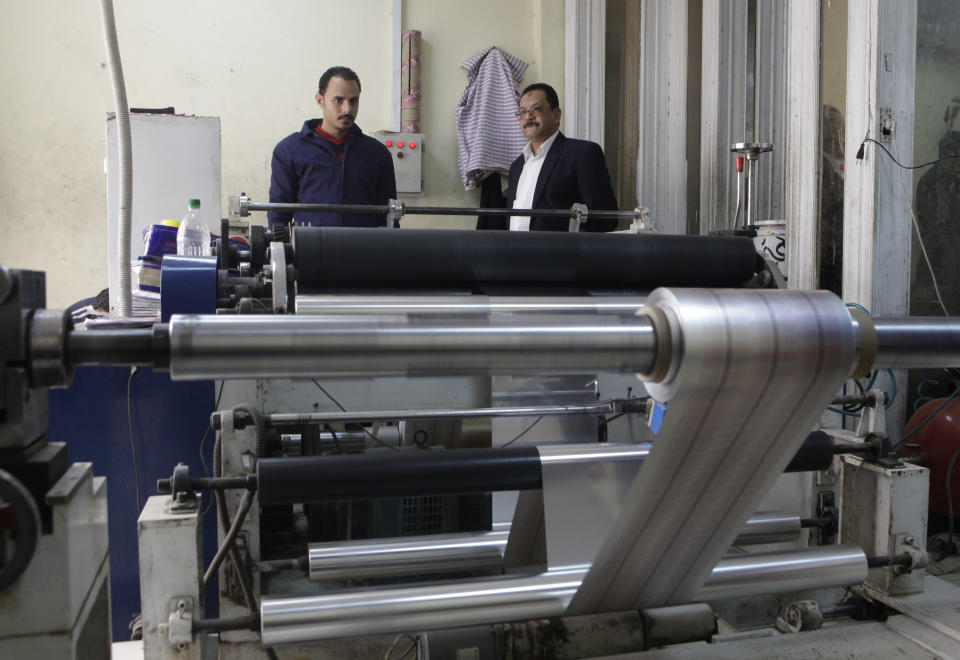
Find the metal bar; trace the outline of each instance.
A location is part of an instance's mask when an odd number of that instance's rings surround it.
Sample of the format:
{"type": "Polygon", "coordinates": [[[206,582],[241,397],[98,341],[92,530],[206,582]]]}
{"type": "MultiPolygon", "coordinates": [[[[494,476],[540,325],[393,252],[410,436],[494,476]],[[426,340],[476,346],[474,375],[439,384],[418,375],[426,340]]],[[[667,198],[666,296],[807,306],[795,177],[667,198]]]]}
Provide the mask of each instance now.
{"type": "Polygon", "coordinates": [[[611,399],[591,404],[460,409],[371,411],[327,412],[305,413],[272,413],[263,416],[266,424],[274,426],[361,421],[425,420],[500,417],[558,416],[587,414],[600,415],[617,414],[623,410],[623,399],[611,399]]]}
{"type": "MultiPolygon", "coordinates": [[[[571,215],[571,209],[515,209],[408,206],[404,205],[403,214],[428,215],[476,216],[500,216],[505,215],[555,217],[569,219],[571,215]]],[[[333,204],[283,203],[262,203],[248,202],[245,207],[249,211],[270,211],[348,213],[381,214],[386,215],[390,210],[389,205],[355,205],[333,204]]],[[[604,219],[635,218],[639,214],[635,211],[589,210],[585,216],[594,219],[604,219]]]]}
{"type": "Polygon", "coordinates": [[[347,542],[311,543],[308,550],[309,576],[310,581],[337,580],[441,573],[489,568],[500,569],[509,531],[489,531],[464,534],[433,535],[347,542]]]}
{"type": "MultiPolygon", "coordinates": [[[[433,574],[465,570],[500,569],[510,530],[508,525],[507,529],[461,534],[429,535],[341,542],[311,543],[308,550],[309,580],[314,581],[360,579],[378,577],[433,574]]],[[[749,519],[733,545],[739,546],[796,541],[800,536],[801,522],[798,516],[789,512],[766,511],[757,513],[749,519]]]]}
{"type": "Polygon", "coordinates": [[[402,317],[234,316],[174,316],[170,322],[170,370],[173,380],[367,374],[389,375],[545,373],[649,372],[655,359],[655,338],[652,324],[646,316],[498,316],[475,319],[402,317]]]}
{"type": "MultiPolygon", "coordinates": [[[[263,597],[260,608],[262,644],[268,646],[358,635],[383,634],[562,616],[589,567],[576,565],[529,576],[500,578],[418,586],[345,592],[305,597],[263,597]]],[[[722,559],[714,569],[694,601],[707,601],[796,590],[846,586],[863,582],[867,574],[867,561],[862,549],[853,545],[839,545],[750,555],[722,559]]]]}
{"type": "Polygon", "coordinates": [[[878,354],[874,366],[885,368],[917,368],[960,367],[960,317],[879,317],[872,320],[878,339],[878,354]]]}
{"type": "Polygon", "coordinates": [[[537,313],[589,313],[634,314],[645,305],[645,297],[633,296],[532,297],[514,296],[497,297],[477,296],[407,296],[372,295],[364,296],[341,295],[298,295],[296,299],[296,314],[346,314],[353,315],[368,314],[383,315],[406,314],[480,314],[530,312],[537,313]]]}
{"type": "Polygon", "coordinates": [[[748,520],[733,545],[754,545],[795,541],[799,538],[801,531],[801,521],[798,515],[788,512],[770,511],[766,512],[758,512],[748,520]]]}

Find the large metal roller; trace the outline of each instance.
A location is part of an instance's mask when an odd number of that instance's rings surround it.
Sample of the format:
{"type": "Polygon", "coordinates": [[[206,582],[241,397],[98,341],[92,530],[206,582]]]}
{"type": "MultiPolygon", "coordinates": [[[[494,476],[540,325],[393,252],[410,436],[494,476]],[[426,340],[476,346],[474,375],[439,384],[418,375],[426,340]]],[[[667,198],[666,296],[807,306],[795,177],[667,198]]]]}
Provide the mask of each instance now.
{"type": "Polygon", "coordinates": [[[646,298],[641,296],[559,296],[541,297],[472,295],[468,296],[449,295],[439,296],[363,295],[297,295],[295,304],[297,314],[395,315],[400,314],[459,314],[524,313],[586,313],[633,314],[644,306],[646,298]]]}
{"type": "Polygon", "coordinates": [[[746,283],[756,271],[758,258],[752,240],[745,237],[716,237],[652,234],[620,234],[548,232],[514,232],[410,229],[397,232],[357,228],[296,227],[293,231],[294,262],[298,275],[298,293],[334,288],[378,285],[390,289],[401,289],[405,286],[468,287],[486,284],[591,287],[649,290],[661,285],[686,286],[736,287],[746,283]]]}
{"type": "Polygon", "coordinates": [[[372,375],[416,375],[482,373],[552,373],[643,372],[653,368],[655,341],[652,324],[646,316],[582,315],[577,316],[499,315],[475,319],[421,318],[417,317],[289,316],[174,316],[169,323],[170,371],[173,379],[243,378],[365,374],[372,375]]]}
{"type": "MultiPolygon", "coordinates": [[[[377,577],[433,574],[467,570],[502,569],[503,554],[509,537],[509,529],[457,534],[444,534],[351,541],[311,543],[308,550],[309,579],[313,581],[359,579],[377,577]]],[[[779,511],[756,512],[749,520],[733,545],[742,546],[797,541],[801,532],[801,519],[795,514],[779,511]]]]}
{"type": "MultiPolygon", "coordinates": [[[[393,633],[562,616],[573,595],[579,587],[588,567],[578,566],[527,576],[336,593],[309,597],[263,597],[260,608],[262,641],[265,646],[362,635],[393,633]]],[[[720,560],[694,601],[716,600],[797,590],[847,586],[863,582],[867,575],[867,558],[859,547],[848,544],[750,555],[720,560]]]]}

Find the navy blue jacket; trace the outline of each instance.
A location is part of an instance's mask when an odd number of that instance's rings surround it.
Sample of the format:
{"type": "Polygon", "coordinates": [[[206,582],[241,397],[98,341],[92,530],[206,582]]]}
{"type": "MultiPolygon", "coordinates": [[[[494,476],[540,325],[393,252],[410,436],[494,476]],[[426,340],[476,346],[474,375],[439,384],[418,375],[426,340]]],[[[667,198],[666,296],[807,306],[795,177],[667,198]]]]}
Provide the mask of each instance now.
{"type": "MultiPolygon", "coordinates": [[[[585,204],[589,210],[619,210],[601,146],[593,142],[569,138],[559,133],[546,156],[535,187],[532,208],[553,209],[568,209],[575,203],[585,204]]],[[[554,218],[533,216],[530,225],[530,231],[568,231],[569,218],[554,218]]],[[[525,162],[522,154],[512,163],[509,174],[509,185],[507,194],[508,208],[513,208],[519,179],[525,162]]],[[[618,222],[614,219],[589,219],[581,226],[579,231],[605,232],[614,230],[618,222]]],[[[509,214],[503,217],[480,218],[476,229],[509,229],[509,214]]]]}
{"type": "MultiPolygon", "coordinates": [[[[316,128],[323,120],[312,119],[305,122],[302,129],[279,142],[273,152],[269,202],[387,205],[388,200],[397,198],[392,156],[386,147],[377,140],[365,135],[355,123],[346,140],[342,162],[331,143],[316,133],[316,128]]],[[[294,217],[296,225],[367,227],[385,226],[386,215],[366,214],[298,213],[294,217]]],[[[269,224],[289,223],[294,214],[287,212],[268,212],[269,224]]]]}

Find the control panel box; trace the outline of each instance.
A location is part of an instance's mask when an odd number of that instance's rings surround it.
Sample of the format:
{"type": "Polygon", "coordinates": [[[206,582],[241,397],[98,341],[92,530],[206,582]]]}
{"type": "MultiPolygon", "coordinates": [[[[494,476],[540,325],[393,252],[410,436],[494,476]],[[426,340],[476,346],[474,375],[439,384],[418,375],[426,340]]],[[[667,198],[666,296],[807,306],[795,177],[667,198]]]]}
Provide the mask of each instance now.
{"type": "Polygon", "coordinates": [[[424,134],[418,133],[401,133],[378,131],[374,136],[385,145],[393,158],[397,189],[398,194],[422,194],[424,181],[424,134]]]}

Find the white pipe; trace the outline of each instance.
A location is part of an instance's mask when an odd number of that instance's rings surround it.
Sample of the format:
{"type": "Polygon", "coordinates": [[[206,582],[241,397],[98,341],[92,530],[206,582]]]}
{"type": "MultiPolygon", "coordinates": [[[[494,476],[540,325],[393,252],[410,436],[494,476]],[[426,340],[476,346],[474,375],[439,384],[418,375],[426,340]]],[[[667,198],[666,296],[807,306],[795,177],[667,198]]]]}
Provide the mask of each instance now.
{"type": "Polygon", "coordinates": [[[117,246],[117,263],[119,274],[118,308],[117,313],[121,316],[127,317],[132,316],[130,253],[132,214],[132,168],[130,116],[119,50],[113,4],[112,0],[100,0],[103,32],[108,66],[111,78],[118,132],[118,158],[119,184],[117,246]]]}

